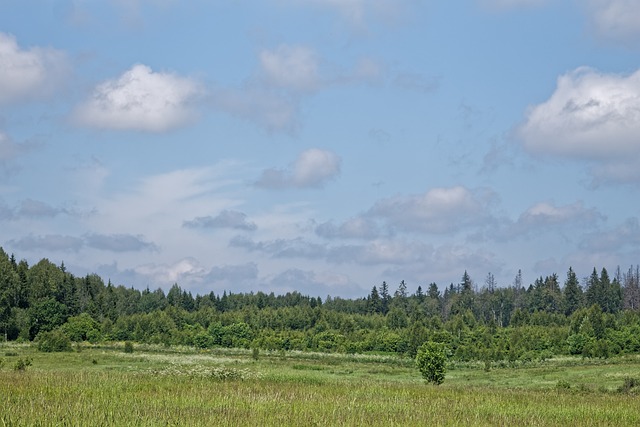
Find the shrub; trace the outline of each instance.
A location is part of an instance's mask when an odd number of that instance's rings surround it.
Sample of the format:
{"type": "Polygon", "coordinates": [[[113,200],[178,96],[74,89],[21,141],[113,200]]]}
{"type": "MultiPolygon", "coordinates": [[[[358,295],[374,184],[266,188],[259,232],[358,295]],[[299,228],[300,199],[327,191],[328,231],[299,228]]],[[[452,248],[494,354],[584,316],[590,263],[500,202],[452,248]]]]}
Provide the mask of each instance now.
{"type": "Polygon", "coordinates": [[[431,383],[438,385],[442,384],[444,382],[446,370],[447,352],[445,344],[433,342],[425,342],[418,350],[416,358],[416,364],[424,379],[431,383]]]}
{"type": "Polygon", "coordinates": [[[27,367],[32,365],[32,359],[30,358],[21,358],[16,361],[16,362],[14,366],[14,370],[17,371],[25,371],[27,367]]]}
{"type": "Polygon", "coordinates": [[[133,353],[134,351],[134,347],[132,342],[128,341],[127,340],[124,344],[124,352],[127,353],[133,353]]]}
{"type": "Polygon", "coordinates": [[[624,380],[623,384],[618,388],[618,391],[622,393],[628,393],[640,386],[640,380],[630,377],[626,377],[624,380]]]}
{"type": "Polygon", "coordinates": [[[39,333],[36,339],[38,350],[42,352],[61,352],[72,351],[71,342],[68,336],[58,329],[52,331],[39,333]]]}
{"type": "Polygon", "coordinates": [[[195,347],[203,349],[210,348],[214,346],[214,338],[208,333],[204,331],[199,333],[194,336],[193,340],[195,347]]]}

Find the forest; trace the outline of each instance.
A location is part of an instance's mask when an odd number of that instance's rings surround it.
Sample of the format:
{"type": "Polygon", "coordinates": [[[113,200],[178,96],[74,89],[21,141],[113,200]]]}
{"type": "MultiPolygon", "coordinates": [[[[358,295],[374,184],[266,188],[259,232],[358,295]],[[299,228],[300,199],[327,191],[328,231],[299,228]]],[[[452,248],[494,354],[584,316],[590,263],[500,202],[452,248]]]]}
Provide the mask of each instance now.
{"type": "Polygon", "coordinates": [[[464,271],[458,283],[441,288],[435,283],[411,291],[402,279],[392,290],[384,280],[373,286],[368,295],[354,299],[327,296],[324,300],[294,292],[278,295],[260,292],[193,295],[175,283],[166,294],[161,288],[140,290],[111,283],[94,274],[76,277],[64,267],[43,259],[31,266],[0,249],[0,331],[5,341],[38,342],[53,335],[69,342],[99,342],[122,341],[170,346],[190,346],[203,349],[221,347],[282,351],[292,350],[352,354],[356,353],[393,354],[414,358],[420,345],[428,341],[444,343],[452,360],[515,364],[563,355],[580,355],[586,358],[606,358],[616,355],[640,353],[640,266],[617,270],[612,275],[604,268],[580,280],[570,267],[563,279],[555,273],[523,285],[520,272],[509,286],[499,286],[490,272],[480,286],[464,271]]]}

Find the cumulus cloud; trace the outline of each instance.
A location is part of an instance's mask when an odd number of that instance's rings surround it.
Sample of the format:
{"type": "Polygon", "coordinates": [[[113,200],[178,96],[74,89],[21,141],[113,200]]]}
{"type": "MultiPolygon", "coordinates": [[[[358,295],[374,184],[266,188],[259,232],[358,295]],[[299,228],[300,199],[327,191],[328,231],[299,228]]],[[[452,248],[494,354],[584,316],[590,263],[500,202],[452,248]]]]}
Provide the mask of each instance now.
{"type": "MultiPolygon", "coordinates": [[[[591,229],[607,219],[598,209],[585,207],[583,202],[579,201],[564,205],[558,205],[552,201],[543,201],[534,204],[521,213],[515,221],[507,218],[499,218],[483,231],[487,235],[477,240],[484,240],[484,237],[502,242],[529,236],[536,236],[546,232],[553,232],[561,235],[566,231],[580,229],[591,229]]],[[[475,235],[471,238],[481,237],[479,235],[475,235]]]]}
{"type": "Polygon", "coordinates": [[[586,0],[584,4],[588,13],[591,24],[596,33],[603,38],[617,41],[630,42],[640,40],[640,2],[633,0],[586,0]]]}
{"type": "Polygon", "coordinates": [[[341,166],[341,160],[339,156],[331,151],[314,148],[305,151],[300,154],[295,162],[286,169],[268,169],[263,172],[261,178],[255,183],[259,187],[269,189],[300,188],[316,188],[321,187],[327,182],[335,178],[340,174],[341,166]]]}
{"type": "Polygon", "coordinates": [[[592,225],[605,218],[594,208],[586,209],[581,201],[569,205],[561,206],[556,206],[550,202],[540,202],[527,209],[519,218],[518,224],[523,227],[545,227],[563,224],[578,224],[592,225]]]}
{"type": "Polygon", "coordinates": [[[157,250],[157,246],[154,244],[146,241],[143,236],[139,235],[121,234],[89,234],[84,237],[86,245],[95,249],[116,252],[123,252],[149,250],[153,251],[157,250]]]}
{"type": "Polygon", "coordinates": [[[88,100],[78,107],[73,114],[75,121],[84,126],[106,129],[147,131],[152,132],[163,132],[180,127],[194,120],[196,116],[193,106],[193,102],[201,92],[200,85],[192,79],[181,77],[171,73],[155,72],[145,65],[137,64],[116,79],[104,81],[96,87],[88,100]]]}
{"type": "Polygon", "coordinates": [[[209,216],[197,217],[192,220],[183,222],[183,226],[189,228],[229,228],[249,231],[253,231],[257,229],[257,225],[254,223],[247,220],[247,215],[241,212],[230,210],[224,210],[215,217],[209,216]]]}
{"type": "Polygon", "coordinates": [[[163,263],[161,264],[151,263],[138,266],[133,269],[135,274],[146,277],[154,283],[162,284],[185,283],[196,281],[200,282],[207,272],[205,268],[193,257],[187,257],[172,263],[163,263]]]}
{"type": "Polygon", "coordinates": [[[484,189],[470,190],[461,186],[445,188],[434,188],[422,194],[391,197],[377,202],[367,214],[385,220],[389,228],[410,232],[417,231],[429,233],[449,233],[458,231],[464,227],[481,225],[490,219],[490,207],[496,196],[492,191],[484,189]]]}
{"type": "Polygon", "coordinates": [[[589,160],[595,164],[592,173],[598,179],[621,181],[640,180],[637,164],[640,160],[640,70],[630,75],[605,74],[583,67],[561,76],[558,80],[556,90],[548,100],[531,108],[523,124],[518,128],[517,133],[525,148],[532,153],[589,160]]]}
{"type": "Polygon", "coordinates": [[[36,47],[28,49],[21,49],[14,36],[0,32],[0,105],[43,97],[50,96],[60,84],[68,73],[69,69],[67,57],[63,52],[50,48],[44,48],[36,47]]]}
{"type": "Polygon", "coordinates": [[[76,252],[80,250],[84,243],[82,239],[73,236],[54,234],[48,234],[50,235],[39,236],[29,235],[17,240],[11,240],[8,242],[8,246],[18,249],[28,251],[40,251],[44,250],[48,251],[65,252],[76,252]]]}

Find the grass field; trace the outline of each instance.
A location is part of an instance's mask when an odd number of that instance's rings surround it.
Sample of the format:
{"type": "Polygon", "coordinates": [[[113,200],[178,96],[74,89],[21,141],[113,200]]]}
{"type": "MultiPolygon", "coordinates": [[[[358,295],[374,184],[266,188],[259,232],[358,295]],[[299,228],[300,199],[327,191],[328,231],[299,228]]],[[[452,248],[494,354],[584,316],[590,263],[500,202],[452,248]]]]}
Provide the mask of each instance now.
{"type": "Polygon", "coordinates": [[[0,426],[91,426],[110,425],[153,426],[182,425],[261,426],[339,426],[343,425],[390,426],[453,425],[604,426],[640,425],[639,399],[634,387],[628,392],[618,391],[627,378],[640,378],[640,359],[630,358],[605,361],[583,361],[579,359],[560,359],[514,368],[495,367],[486,372],[483,365],[452,366],[442,386],[427,385],[420,377],[411,360],[371,355],[325,355],[309,353],[261,353],[256,361],[250,351],[213,351],[136,347],[134,353],[124,353],[121,346],[89,347],[70,353],[40,353],[27,345],[0,345],[0,357],[4,362],[0,372],[0,426]],[[31,360],[25,370],[15,370],[18,362],[31,360]]]}

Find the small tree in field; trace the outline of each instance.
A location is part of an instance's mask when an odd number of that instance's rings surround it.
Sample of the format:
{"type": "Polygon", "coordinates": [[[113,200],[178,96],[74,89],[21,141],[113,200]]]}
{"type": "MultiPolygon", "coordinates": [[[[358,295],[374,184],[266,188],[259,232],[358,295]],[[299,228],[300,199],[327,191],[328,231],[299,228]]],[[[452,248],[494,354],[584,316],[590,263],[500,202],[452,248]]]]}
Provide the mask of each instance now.
{"type": "Polygon", "coordinates": [[[447,356],[446,352],[446,348],[443,343],[431,342],[426,342],[418,349],[416,357],[416,364],[424,379],[431,383],[438,385],[443,384],[445,377],[447,356]]]}

